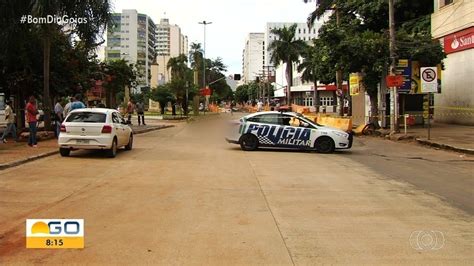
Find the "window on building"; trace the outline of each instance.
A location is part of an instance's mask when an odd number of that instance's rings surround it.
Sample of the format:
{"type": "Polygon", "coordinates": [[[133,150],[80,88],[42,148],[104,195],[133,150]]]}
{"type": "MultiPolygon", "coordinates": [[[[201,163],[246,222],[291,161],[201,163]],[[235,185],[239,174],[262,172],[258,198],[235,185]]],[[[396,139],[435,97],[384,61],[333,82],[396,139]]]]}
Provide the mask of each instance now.
{"type": "Polygon", "coordinates": [[[304,105],[307,106],[313,106],[313,97],[306,97],[304,100],[304,105]]]}
{"type": "Polygon", "coordinates": [[[322,106],[332,106],[334,105],[334,101],[333,97],[330,97],[326,96],[324,97],[320,97],[320,101],[322,106]]]}
{"type": "Polygon", "coordinates": [[[306,29],[303,29],[303,33],[306,34],[306,29]]]}
{"type": "Polygon", "coordinates": [[[316,34],[316,29],[313,29],[313,34],[316,34]]]}
{"type": "Polygon", "coordinates": [[[301,29],[298,29],[298,33],[301,34],[301,29]]]}

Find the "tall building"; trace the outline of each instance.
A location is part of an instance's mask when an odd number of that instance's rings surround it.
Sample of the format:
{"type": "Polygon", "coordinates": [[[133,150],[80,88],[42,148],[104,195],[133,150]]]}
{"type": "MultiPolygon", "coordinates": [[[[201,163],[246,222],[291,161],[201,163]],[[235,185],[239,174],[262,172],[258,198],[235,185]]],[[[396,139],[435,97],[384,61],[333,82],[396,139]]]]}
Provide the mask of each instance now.
{"type": "Polygon", "coordinates": [[[436,121],[461,124],[474,125],[474,117],[459,110],[463,108],[468,110],[474,108],[474,44],[474,1],[452,0],[434,0],[434,12],[431,17],[431,30],[433,38],[440,40],[444,48],[447,58],[443,60],[444,64],[444,69],[441,74],[441,93],[434,95],[435,106],[440,106],[440,110],[435,108],[434,117],[436,121]]]}
{"type": "Polygon", "coordinates": [[[246,39],[245,43],[245,47],[243,51],[243,61],[242,72],[243,74],[242,79],[244,83],[248,83],[257,79],[255,78],[260,75],[264,68],[265,62],[265,33],[249,33],[246,39]]]}
{"type": "Polygon", "coordinates": [[[105,59],[108,61],[113,60],[124,59],[131,63],[136,64],[137,72],[141,75],[137,79],[138,87],[150,86],[150,74],[151,63],[154,61],[156,53],[154,48],[156,39],[155,35],[156,27],[152,19],[146,15],[139,13],[135,10],[122,10],[122,12],[112,14],[112,25],[109,27],[107,35],[107,46],[105,52],[105,59]]]}
{"type": "Polygon", "coordinates": [[[294,24],[297,24],[297,27],[295,37],[298,40],[309,41],[318,38],[318,31],[322,24],[322,22],[316,21],[313,27],[309,28],[307,23],[274,22],[270,22],[266,24],[265,38],[265,53],[266,51],[265,60],[265,65],[274,65],[270,63],[271,56],[271,52],[268,51],[268,48],[272,41],[277,39],[277,36],[270,32],[274,29],[279,29],[284,27],[288,28],[294,24]]]}
{"type": "Polygon", "coordinates": [[[187,36],[183,35],[181,29],[178,25],[174,25],[169,23],[169,19],[163,17],[157,25],[155,35],[157,40],[156,45],[156,52],[157,56],[156,61],[158,65],[159,85],[168,82],[171,78],[170,73],[166,67],[169,59],[183,54],[188,55],[188,40],[187,36]]]}

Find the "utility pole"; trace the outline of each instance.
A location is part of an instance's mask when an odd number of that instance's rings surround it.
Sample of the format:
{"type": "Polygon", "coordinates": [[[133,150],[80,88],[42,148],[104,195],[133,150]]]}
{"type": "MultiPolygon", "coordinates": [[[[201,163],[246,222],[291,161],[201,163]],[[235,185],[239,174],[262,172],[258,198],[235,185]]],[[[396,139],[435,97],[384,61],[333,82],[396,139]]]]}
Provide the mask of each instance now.
{"type": "MultiPolygon", "coordinates": [[[[204,20],[204,21],[198,23],[202,25],[203,25],[204,32],[203,51],[203,87],[205,90],[206,86],[206,60],[205,56],[206,52],[206,26],[210,24],[212,24],[212,22],[210,22],[204,20]]],[[[209,103],[209,97],[210,96],[206,95],[206,103],[205,107],[206,109],[209,103]]]]}
{"type": "MultiPolygon", "coordinates": [[[[339,116],[343,116],[344,107],[343,109],[344,102],[343,98],[344,98],[342,75],[342,70],[339,65],[338,69],[337,67],[336,76],[336,88],[337,86],[336,92],[337,92],[341,94],[339,95],[336,94],[337,98],[335,99],[339,98],[339,116]]],[[[340,21],[340,15],[339,11],[337,7],[335,7],[336,17],[336,23],[337,27],[339,27],[341,22],[340,21]]],[[[336,100],[336,104],[337,104],[337,100],[336,100]]]]}
{"type": "MultiPolygon", "coordinates": [[[[396,75],[395,70],[396,64],[395,30],[394,7],[394,0],[389,0],[389,21],[390,43],[390,75],[396,75]]],[[[396,87],[392,87],[390,90],[390,129],[391,133],[395,133],[399,131],[398,122],[398,92],[396,87]]]]}

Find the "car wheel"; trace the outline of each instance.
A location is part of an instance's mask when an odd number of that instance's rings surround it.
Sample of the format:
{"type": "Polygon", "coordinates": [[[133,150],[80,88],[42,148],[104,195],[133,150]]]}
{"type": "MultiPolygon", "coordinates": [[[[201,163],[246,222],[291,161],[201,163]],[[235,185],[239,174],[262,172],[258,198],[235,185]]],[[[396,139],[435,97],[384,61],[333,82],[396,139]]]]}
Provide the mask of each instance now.
{"type": "Polygon", "coordinates": [[[335,145],[333,140],[329,137],[321,137],[316,140],[315,147],[316,151],[320,153],[330,153],[334,152],[335,148],[335,145]]]}
{"type": "Polygon", "coordinates": [[[258,143],[258,138],[252,134],[246,134],[241,137],[239,142],[242,150],[247,151],[253,151],[257,149],[258,147],[259,141],[258,143]]]}
{"type": "Polygon", "coordinates": [[[108,150],[107,151],[107,156],[110,158],[114,158],[116,156],[117,152],[117,140],[115,137],[114,140],[113,140],[111,148],[108,150]]]}
{"type": "Polygon", "coordinates": [[[125,150],[132,150],[133,144],[133,134],[130,134],[129,141],[127,145],[125,146],[125,150]]]}
{"type": "Polygon", "coordinates": [[[61,156],[66,157],[68,157],[70,154],[70,149],[66,148],[60,148],[59,151],[61,156]]]}

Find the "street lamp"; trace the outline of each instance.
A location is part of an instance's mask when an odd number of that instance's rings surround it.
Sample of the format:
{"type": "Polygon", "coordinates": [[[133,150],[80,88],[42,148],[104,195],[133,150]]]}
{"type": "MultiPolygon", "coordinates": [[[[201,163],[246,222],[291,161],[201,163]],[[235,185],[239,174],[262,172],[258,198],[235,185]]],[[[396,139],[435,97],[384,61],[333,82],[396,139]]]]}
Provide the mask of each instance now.
{"type": "Polygon", "coordinates": [[[204,33],[203,50],[203,88],[206,88],[206,74],[205,76],[206,70],[205,56],[206,52],[206,25],[212,24],[212,22],[210,22],[203,20],[205,21],[199,22],[198,23],[202,25],[203,25],[204,33]]]}

